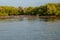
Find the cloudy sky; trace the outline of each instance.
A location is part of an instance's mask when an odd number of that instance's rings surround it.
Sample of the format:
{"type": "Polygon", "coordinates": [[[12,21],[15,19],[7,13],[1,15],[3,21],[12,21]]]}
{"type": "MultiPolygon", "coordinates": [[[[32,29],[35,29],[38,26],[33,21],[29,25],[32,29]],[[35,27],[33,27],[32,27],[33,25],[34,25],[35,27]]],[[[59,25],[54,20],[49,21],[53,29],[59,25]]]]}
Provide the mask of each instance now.
{"type": "Polygon", "coordinates": [[[25,7],[32,6],[38,6],[43,5],[47,3],[49,3],[53,2],[51,3],[60,2],[60,0],[0,0],[0,6],[4,6],[2,5],[7,6],[15,6],[16,7],[21,6],[25,7]]]}

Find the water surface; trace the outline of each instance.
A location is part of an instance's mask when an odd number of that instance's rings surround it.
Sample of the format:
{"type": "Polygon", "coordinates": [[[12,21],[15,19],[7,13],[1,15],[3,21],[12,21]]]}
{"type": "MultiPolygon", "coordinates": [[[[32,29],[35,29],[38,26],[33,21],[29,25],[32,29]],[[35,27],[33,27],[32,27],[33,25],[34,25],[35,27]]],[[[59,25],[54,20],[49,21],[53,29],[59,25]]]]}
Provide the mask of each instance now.
{"type": "Polygon", "coordinates": [[[44,18],[46,19],[38,18],[19,18],[17,19],[0,19],[0,40],[60,40],[60,20],[55,18],[44,18]]]}

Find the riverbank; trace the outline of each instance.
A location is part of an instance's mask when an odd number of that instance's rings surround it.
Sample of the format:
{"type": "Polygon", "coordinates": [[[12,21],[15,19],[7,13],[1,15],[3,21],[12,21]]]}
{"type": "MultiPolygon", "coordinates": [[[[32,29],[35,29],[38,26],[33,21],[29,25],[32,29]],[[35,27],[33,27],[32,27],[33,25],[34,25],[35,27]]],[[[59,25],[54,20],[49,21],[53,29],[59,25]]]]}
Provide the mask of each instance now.
{"type": "Polygon", "coordinates": [[[30,17],[35,17],[46,18],[54,18],[58,16],[40,16],[28,15],[20,15],[18,16],[0,16],[0,19],[5,18],[19,18],[30,17]]]}

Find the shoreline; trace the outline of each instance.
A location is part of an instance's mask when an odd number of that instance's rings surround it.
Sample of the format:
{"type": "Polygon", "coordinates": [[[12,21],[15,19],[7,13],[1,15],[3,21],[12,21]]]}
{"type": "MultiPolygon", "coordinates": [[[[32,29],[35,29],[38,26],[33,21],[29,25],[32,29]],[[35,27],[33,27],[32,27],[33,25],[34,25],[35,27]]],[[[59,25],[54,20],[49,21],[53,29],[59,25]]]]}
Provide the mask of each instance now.
{"type": "Polygon", "coordinates": [[[19,15],[15,16],[0,16],[0,19],[5,18],[10,18],[8,19],[13,18],[19,18],[30,17],[35,17],[46,18],[51,18],[60,17],[58,16],[40,16],[28,15],[19,15]]]}

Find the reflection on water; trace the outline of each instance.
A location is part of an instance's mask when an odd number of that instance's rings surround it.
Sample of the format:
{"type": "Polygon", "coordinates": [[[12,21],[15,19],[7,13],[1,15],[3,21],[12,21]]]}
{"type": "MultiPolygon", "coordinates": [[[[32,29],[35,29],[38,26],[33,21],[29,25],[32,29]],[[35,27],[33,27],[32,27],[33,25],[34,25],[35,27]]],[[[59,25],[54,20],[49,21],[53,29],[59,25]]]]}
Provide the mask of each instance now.
{"type": "Polygon", "coordinates": [[[36,17],[23,17],[25,18],[21,18],[7,19],[0,19],[0,40],[60,40],[60,18],[42,18],[38,17],[40,18],[36,17]]]}
{"type": "Polygon", "coordinates": [[[23,18],[19,17],[21,18],[17,18],[5,19],[0,19],[0,21],[5,21],[5,22],[9,21],[7,22],[11,21],[9,22],[14,21],[24,21],[22,20],[33,21],[38,20],[46,22],[53,22],[60,21],[60,18],[55,17],[53,18],[43,18],[37,17],[39,18],[35,17],[25,17],[23,18]]]}

